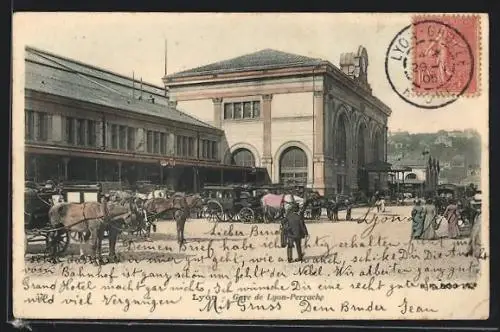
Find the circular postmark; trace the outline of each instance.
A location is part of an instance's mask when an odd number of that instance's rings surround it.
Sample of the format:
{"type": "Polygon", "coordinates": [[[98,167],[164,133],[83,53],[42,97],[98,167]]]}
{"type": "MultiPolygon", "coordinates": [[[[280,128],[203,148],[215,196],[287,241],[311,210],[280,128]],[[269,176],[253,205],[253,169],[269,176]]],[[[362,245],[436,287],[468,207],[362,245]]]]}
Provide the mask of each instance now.
{"type": "Polygon", "coordinates": [[[407,26],[398,33],[390,43],[386,53],[385,68],[387,78],[394,92],[401,98],[408,103],[419,108],[434,109],[446,106],[457,100],[467,89],[474,75],[474,61],[472,49],[460,31],[450,25],[434,20],[422,20],[407,26]]]}

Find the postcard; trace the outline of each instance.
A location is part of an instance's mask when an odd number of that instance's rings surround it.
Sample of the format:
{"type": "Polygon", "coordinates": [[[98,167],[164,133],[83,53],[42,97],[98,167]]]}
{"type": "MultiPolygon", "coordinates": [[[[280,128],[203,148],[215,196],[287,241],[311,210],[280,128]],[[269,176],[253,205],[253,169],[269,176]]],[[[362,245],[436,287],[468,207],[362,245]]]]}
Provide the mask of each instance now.
{"type": "Polygon", "coordinates": [[[13,141],[12,307],[16,319],[64,319],[265,320],[358,319],[439,320],[486,319],[490,316],[489,245],[488,94],[489,90],[488,15],[475,13],[286,13],[34,13],[15,13],[13,21],[13,141]]]}

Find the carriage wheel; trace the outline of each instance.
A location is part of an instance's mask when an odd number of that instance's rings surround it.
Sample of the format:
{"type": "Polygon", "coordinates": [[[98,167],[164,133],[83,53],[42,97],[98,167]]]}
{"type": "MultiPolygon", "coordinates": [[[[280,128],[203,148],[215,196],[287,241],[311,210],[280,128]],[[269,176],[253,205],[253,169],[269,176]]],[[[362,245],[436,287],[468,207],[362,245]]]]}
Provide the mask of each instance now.
{"type": "Polygon", "coordinates": [[[207,210],[209,214],[211,219],[215,221],[225,221],[225,215],[224,210],[222,206],[218,201],[212,200],[207,203],[207,210]]]}
{"type": "Polygon", "coordinates": [[[251,208],[247,207],[243,207],[238,213],[239,219],[245,223],[247,223],[251,222],[255,219],[255,215],[253,210],[251,208]]]}
{"type": "Polygon", "coordinates": [[[70,236],[69,231],[65,230],[60,230],[56,231],[51,231],[46,234],[46,251],[50,254],[54,253],[57,255],[64,253],[67,249],[69,245],[70,241],[70,236]]]}
{"type": "Polygon", "coordinates": [[[207,206],[205,204],[201,210],[200,215],[201,213],[201,218],[204,219],[210,220],[211,216],[210,212],[207,206]]]}
{"type": "Polygon", "coordinates": [[[233,210],[228,210],[226,211],[225,212],[225,216],[228,218],[224,221],[239,221],[239,214],[234,212],[233,210]]]}

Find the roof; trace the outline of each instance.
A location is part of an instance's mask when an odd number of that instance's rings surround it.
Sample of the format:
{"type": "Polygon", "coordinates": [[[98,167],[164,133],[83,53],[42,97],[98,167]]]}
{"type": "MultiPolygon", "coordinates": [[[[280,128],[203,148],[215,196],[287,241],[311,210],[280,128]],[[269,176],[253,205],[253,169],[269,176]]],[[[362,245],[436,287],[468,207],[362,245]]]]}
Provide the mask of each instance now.
{"type": "Polygon", "coordinates": [[[136,82],[134,88],[130,78],[72,60],[55,55],[35,48],[27,47],[25,55],[26,73],[25,88],[31,90],[87,102],[131,112],[158,117],[170,120],[208,128],[216,129],[216,128],[181,111],[168,106],[168,100],[164,95],[164,90],[151,84],[142,82],[143,100],[138,99],[140,95],[140,82],[136,82]],[[146,99],[152,96],[154,99],[154,103],[146,99]]]}
{"type": "Polygon", "coordinates": [[[298,66],[313,66],[324,62],[324,60],[280,51],[271,49],[266,49],[244,55],[214,63],[168,75],[167,78],[213,74],[253,70],[271,69],[298,66]]]}
{"type": "Polygon", "coordinates": [[[388,157],[388,161],[392,163],[395,167],[401,168],[405,167],[418,168],[426,168],[427,166],[428,161],[427,160],[417,159],[406,159],[394,158],[388,157]]]}
{"type": "Polygon", "coordinates": [[[392,170],[392,166],[390,163],[382,161],[374,161],[374,162],[367,164],[364,167],[365,170],[369,172],[391,172],[392,170]]]}

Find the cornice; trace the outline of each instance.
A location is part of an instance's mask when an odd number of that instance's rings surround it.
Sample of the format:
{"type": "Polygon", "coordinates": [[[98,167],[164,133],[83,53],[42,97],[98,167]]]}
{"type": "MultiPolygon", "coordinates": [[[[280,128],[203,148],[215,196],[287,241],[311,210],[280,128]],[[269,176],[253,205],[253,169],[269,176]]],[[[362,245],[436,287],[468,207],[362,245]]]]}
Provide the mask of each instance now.
{"type": "Polygon", "coordinates": [[[263,80],[273,78],[283,78],[293,76],[306,76],[325,75],[330,77],[345,87],[388,116],[392,113],[391,109],[376,97],[366,88],[354,81],[327,60],[316,66],[306,66],[266,70],[256,70],[217,74],[211,75],[197,75],[181,77],[177,78],[173,77],[169,78],[163,78],[165,85],[170,89],[177,87],[185,87],[199,85],[213,85],[223,83],[232,83],[241,81],[256,80],[263,80]]]}

